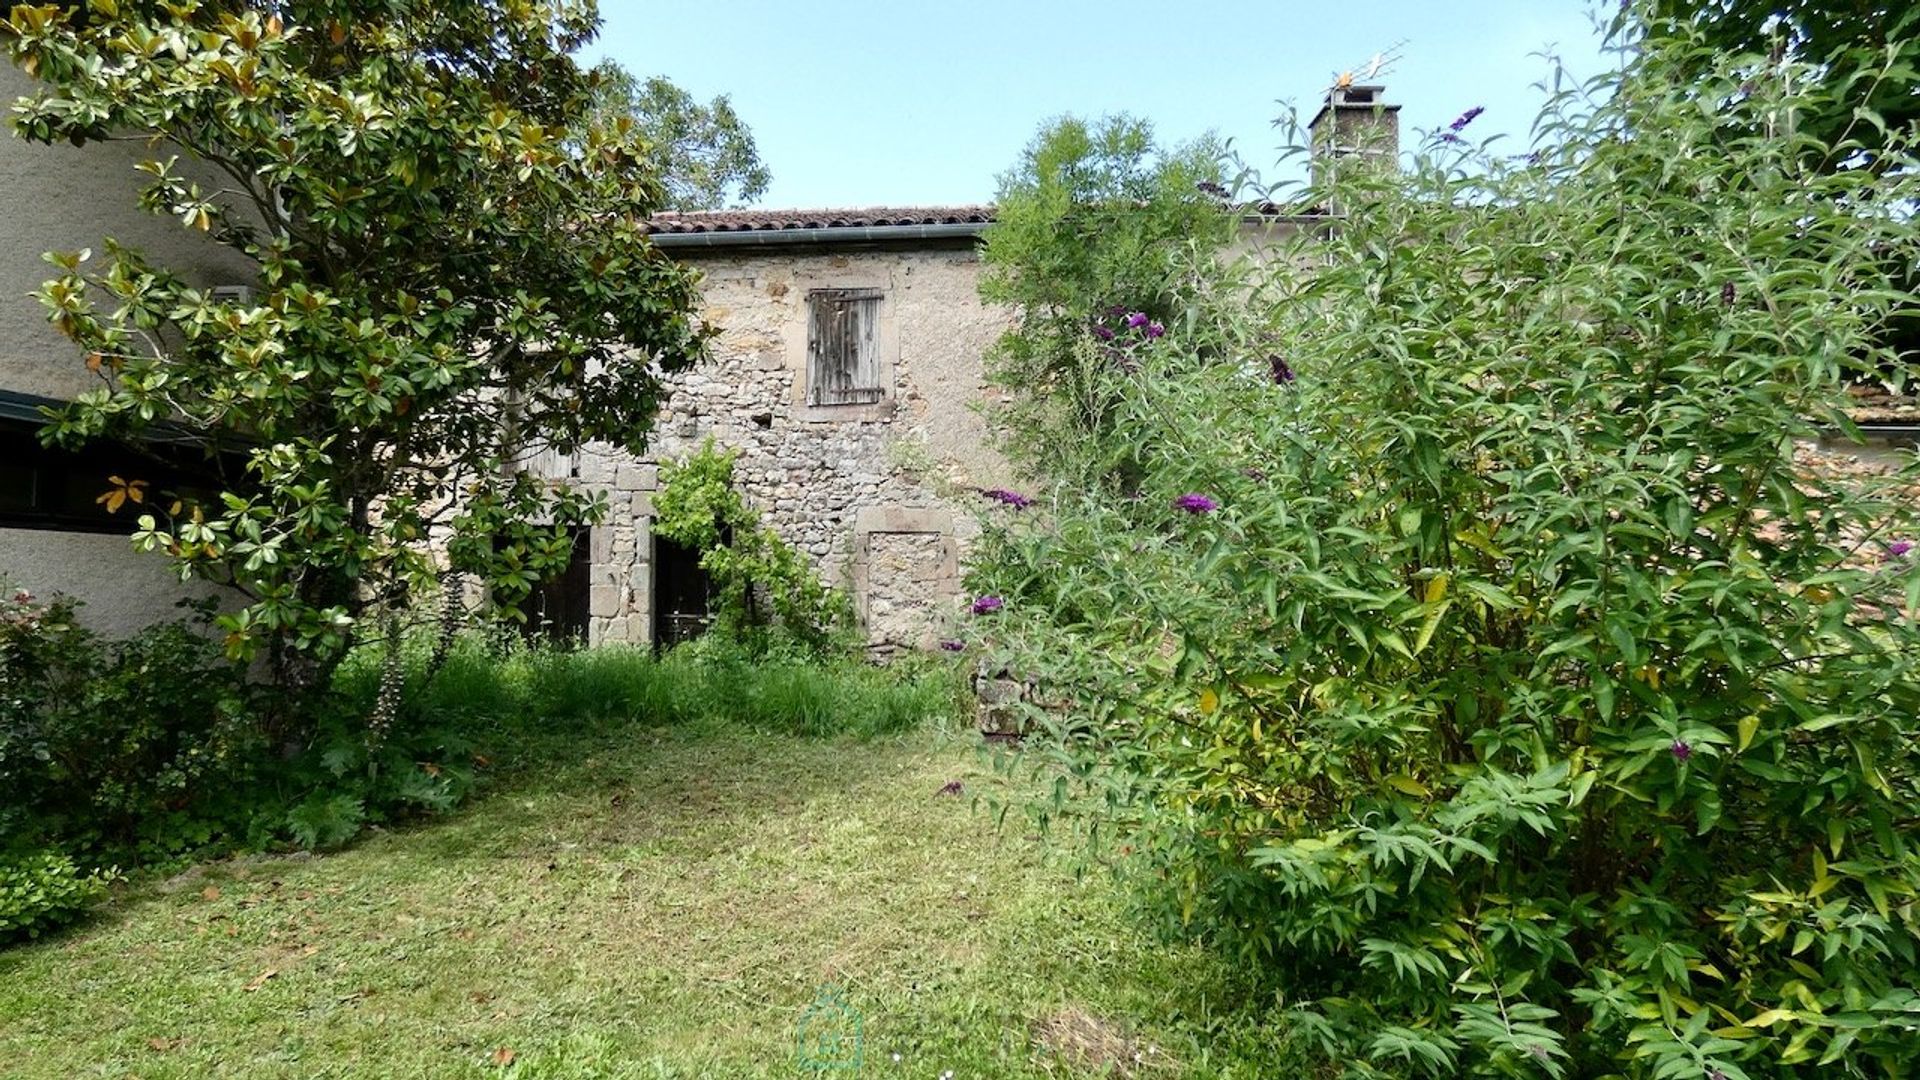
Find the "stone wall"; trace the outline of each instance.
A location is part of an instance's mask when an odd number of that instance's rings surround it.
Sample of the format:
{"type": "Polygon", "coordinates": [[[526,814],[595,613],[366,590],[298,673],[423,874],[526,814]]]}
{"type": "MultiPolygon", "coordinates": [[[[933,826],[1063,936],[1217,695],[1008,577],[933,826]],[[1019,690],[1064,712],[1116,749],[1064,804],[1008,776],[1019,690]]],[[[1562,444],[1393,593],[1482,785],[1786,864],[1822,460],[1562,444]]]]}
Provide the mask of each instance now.
{"type": "Polygon", "coordinates": [[[696,452],[707,438],[740,452],[736,481],[763,520],[809,557],[825,579],[852,590],[874,648],[924,647],[959,586],[959,564],[973,535],[978,488],[1005,484],[1008,466],[989,446],[985,410],[994,407],[983,378],[982,355],[1006,324],[1005,315],[982,305],[976,294],[979,260],[971,245],[839,252],[803,245],[739,254],[716,251],[692,257],[705,275],[705,318],[721,329],[709,364],[675,377],[647,460],[593,447],[564,467],[608,495],[613,513],[593,533],[590,641],[651,641],[654,561],[649,526],[659,464],[696,452]],[[879,339],[883,364],[892,369],[889,391],[879,404],[810,407],[805,400],[808,292],[828,288],[881,290],[879,339]]]}

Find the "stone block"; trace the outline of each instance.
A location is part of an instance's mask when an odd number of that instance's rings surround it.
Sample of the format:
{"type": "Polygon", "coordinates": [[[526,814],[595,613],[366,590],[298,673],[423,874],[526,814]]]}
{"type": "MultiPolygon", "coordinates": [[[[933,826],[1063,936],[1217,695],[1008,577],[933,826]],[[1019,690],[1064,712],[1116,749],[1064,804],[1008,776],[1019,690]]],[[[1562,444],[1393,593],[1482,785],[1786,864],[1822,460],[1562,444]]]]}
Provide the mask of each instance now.
{"type": "Polygon", "coordinates": [[[625,614],[625,590],[623,586],[615,583],[597,583],[590,586],[590,611],[593,616],[608,618],[625,614]]]}
{"type": "Polygon", "coordinates": [[[617,487],[624,491],[650,491],[658,486],[657,466],[635,462],[624,462],[618,465],[615,482],[617,487]]]}

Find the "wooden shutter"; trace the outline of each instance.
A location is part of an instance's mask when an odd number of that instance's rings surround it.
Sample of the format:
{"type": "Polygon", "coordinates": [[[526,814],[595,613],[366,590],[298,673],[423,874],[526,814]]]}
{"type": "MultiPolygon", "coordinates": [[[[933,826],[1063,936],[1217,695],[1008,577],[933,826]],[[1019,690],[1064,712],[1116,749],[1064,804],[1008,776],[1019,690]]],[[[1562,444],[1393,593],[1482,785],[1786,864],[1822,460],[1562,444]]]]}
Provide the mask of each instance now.
{"type": "Polygon", "coordinates": [[[877,289],[814,290],[809,295],[808,359],[808,403],[815,405],[863,404],[878,402],[886,396],[887,388],[878,343],[878,312],[881,294],[877,289]]]}

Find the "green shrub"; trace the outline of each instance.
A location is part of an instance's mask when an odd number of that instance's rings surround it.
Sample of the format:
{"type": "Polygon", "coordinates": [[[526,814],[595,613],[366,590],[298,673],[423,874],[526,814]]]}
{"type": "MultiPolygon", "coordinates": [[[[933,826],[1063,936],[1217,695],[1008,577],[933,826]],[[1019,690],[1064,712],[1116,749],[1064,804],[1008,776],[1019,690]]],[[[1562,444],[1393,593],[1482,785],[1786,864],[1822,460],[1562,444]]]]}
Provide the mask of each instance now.
{"type": "MultiPolygon", "coordinates": [[[[1625,76],[1558,97],[1532,160],[1483,156],[1454,132],[1425,146],[1403,174],[1343,169],[1338,228],[1277,246],[1267,266],[1322,266],[1221,303],[1100,377],[1113,405],[1101,447],[1051,447],[1061,462],[1133,461],[1141,472],[1122,494],[1089,484],[990,540],[977,585],[1006,602],[976,621],[1060,709],[1039,714],[1055,761],[1088,785],[1060,799],[1124,833],[1167,928],[1236,949],[1284,991],[1295,1027],[1356,1074],[1719,1077],[1905,1075],[1920,1067],[1920,594],[1911,464],[1900,487],[1801,468],[1796,443],[1840,428],[1850,375],[1898,368],[1877,341],[1899,293],[1888,270],[1914,260],[1920,180],[1909,133],[1891,133],[1873,167],[1841,168],[1853,145],[1812,145],[1791,121],[1819,85],[1789,60],[1712,56],[1681,38],[1641,40],[1625,76]]],[[[1868,66],[1852,88],[1914,74],[1868,66]]]]}
{"type": "Polygon", "coordinates": [[[0,841],[35,844],[55,842],[106,860],[144,861],[188,851],[208,842],[234,815],[246,813],[241,792],[266,745],[254,726],[243,667],[224,658],[201,624],[159,624],[123,641],[105,641],[79,626],[72,603],[60,600],[43,604],[19,592],[0,603],[0,781],[12,796],[0,814],[0,841]]]}
{"type": "Polygon", "coordinates": [[[71,921],[104,896],[113,873],[100,871],[82,872],[69,857],[51,851],[12,856],[0,855],[0,943],[24,937],[33,938],[71,921]]]}

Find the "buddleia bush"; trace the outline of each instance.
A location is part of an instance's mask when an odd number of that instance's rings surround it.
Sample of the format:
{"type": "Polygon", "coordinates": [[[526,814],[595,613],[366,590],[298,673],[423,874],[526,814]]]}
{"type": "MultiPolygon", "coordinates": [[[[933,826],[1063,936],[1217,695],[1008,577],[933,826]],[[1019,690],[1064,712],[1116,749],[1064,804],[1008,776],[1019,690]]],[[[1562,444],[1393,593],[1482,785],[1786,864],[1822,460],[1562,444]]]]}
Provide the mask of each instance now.
{"type": "Polygon", "coordinates": [[[1261,285],[1167,323],[1170,332],[1107,370],[1111,446],[1053,446],[1056,464],[1126,458],[1141,474],[1121,489],[1069,483],[989,536],[975,585],[1004,602],[976,618],[1004,664],[1038,686],[1028,760],[1063,769],[1056,809],[1088,811],[1143,880],[1167,929],[1241,952],[1279,992],[1290,1038],[1314,1042],[1351,1074],[1691,1077],[1902,1075],[1920,1065],[1920,851],[1920,573],[1913,548],[1916,468],[1888,478],[1834,476],[1806,466],[1795,449],[1824,432],[1850,432],[1844,387],[1855,374],[1899,369],[1877,341],[1916,245],[1911,133],[1877,131],[1871,158],[1801,133],[1799,115],[1912,73],[1863,56],[1858,80],[1814,82],[1790,60],[1706,53],[1676,29],[1621,21],[1622,73],[1551,97],[1530,156],[1473,145],[1470,115],[1388,170],[1351,160],[1302,202],[1339,208],[1339,217],[1261,231],[1261,285]]]}

